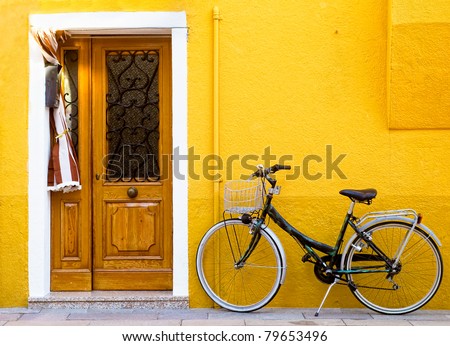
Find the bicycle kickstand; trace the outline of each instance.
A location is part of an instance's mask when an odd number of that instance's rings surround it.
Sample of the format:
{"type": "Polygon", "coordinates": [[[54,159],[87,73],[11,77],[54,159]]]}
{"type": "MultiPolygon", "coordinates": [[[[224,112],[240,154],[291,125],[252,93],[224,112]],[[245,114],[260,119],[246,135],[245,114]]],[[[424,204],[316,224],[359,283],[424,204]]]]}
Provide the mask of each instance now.
{"type": "Polygon", "coordinates": [[[315,317],[318,317],[321,309],[327,297],[331,290],[331,289],[339,280],[340,279],[336,278],[333,283],[331,283],[327,290],[323,299],[318,309],[315,314],[315,317]]]}

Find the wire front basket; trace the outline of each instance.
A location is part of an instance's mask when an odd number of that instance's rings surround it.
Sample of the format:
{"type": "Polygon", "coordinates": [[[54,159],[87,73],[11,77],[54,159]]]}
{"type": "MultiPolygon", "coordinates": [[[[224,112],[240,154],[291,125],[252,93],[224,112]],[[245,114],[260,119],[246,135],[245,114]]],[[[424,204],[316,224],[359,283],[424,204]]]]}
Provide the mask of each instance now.
{"type": "Polygon", "coordinates": [[[224,210],[233,213],[241,214],[246,213],[251,213],[259,210],[262,208],[264,200],[264,190],[260,180],[233,180],[225,183],[224,192],[224,210]]]}

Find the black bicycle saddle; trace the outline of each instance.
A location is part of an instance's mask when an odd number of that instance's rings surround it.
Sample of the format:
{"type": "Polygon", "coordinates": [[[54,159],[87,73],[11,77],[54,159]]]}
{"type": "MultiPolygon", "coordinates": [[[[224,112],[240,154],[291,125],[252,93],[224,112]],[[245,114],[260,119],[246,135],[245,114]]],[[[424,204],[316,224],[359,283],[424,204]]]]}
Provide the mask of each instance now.
{"type": "Polygon", "coordinates": [[[339,193],[342,195],[349,197],[352,201],[365,202],[367,202],[371,200],[376,197],[377,193],[378,192],[374,189],[371,188],[367,189],[359,190],[347,189],[341,190],[339,193]]]}

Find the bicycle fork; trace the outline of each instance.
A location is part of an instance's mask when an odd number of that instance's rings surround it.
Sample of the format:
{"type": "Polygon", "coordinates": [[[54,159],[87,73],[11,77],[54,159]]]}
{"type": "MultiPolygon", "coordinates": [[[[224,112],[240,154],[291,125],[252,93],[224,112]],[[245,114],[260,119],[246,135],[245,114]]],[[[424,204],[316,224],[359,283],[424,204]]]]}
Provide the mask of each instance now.
{"type": "Polygon", "coordinates": [[[256,230],[252,229],[253,236],[249,244],[247,249],[242,253],[239,254],[240,258],[236,261],[235,262],[235,268],[237,269],[242,268],[246,261],[250,256],[251,254],[258,244],[261,237],[261,232],[260,234],[259,229],[256,230]]]}

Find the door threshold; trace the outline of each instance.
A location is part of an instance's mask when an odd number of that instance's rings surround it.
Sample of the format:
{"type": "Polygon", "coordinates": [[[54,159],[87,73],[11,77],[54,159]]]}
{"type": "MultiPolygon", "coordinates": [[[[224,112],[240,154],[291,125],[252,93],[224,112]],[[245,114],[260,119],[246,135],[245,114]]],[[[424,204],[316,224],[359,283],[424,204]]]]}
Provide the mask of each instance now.
{"type": "Polygon", "coordinates": [[[189,306],[189,298],[184,296],[173,296],[172,291],[95,291],[83,292],[51,292],[44,297],[29,297],[27,306],[31,309],[187,309],[189,306]]]}

